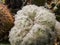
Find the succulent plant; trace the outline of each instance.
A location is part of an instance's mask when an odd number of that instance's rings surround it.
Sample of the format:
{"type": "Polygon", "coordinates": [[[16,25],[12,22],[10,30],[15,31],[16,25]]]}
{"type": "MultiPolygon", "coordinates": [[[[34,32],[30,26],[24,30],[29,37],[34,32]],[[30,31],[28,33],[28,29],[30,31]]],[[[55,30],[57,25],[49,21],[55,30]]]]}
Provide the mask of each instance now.
{"type": "Polygon", "coordinates": [[[0,5],[0,40],[8,38],[9,31],[12,27],[14,23],[13,24],[14,20],[14,19],[12,15],[9,11],[7,7],[5,5],[1,4],[0,5]]]}
{"type": "Polygon", "coordinates": [[[24,6],[21,11],[20,9],[15,16],[15,19],[14,26],[11,30],[9,34],[9,40],[11,45],[54,45],[55,36],[55,32],[54,27],[56,22],[55,15],[45,8],[41,6],[39,7],[35,5],[26,5],[28,6],[24,6]]]}

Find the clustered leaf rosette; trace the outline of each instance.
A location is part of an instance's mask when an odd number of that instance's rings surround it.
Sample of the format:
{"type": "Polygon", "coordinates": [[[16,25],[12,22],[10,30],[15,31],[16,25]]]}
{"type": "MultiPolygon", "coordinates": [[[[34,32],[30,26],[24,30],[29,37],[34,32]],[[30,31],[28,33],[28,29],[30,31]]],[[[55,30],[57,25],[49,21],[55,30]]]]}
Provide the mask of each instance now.
{"type": "Polygon", "coordinates": [[[26,5],[28,6],[24,6],[21,11],[20,9],[15,16],[15,19],[14,26],[11,30],[9,34],[9,40],[11,44],[12,45],[53,45],[55,37],[55,32],[52,27],[56,26],[55,25],[56,19],[55,20],[55,15],[48,10],[42,6],[39,7],[35,5],[26,5]]]}

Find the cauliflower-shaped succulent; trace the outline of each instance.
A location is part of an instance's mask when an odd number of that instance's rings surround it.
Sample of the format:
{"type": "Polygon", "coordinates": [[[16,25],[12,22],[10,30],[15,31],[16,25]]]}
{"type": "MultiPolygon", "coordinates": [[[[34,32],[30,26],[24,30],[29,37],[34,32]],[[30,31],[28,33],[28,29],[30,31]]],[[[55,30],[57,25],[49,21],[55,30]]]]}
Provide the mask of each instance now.
{"type": "Polygon", "coordinates": [[[45,8],[41,6],[39,7],[35,5],[26,5],[28,6],[24,6],[21,11],[20,9],[15,16],[15,19],[14,26],[11,30],[9,34],[9,40],[11,44],[12,45],[53,45],[54,44],[55,34],[55,30],[53,29],[55,25],[56,19],[55,20],[55,15],[45,8]]]}

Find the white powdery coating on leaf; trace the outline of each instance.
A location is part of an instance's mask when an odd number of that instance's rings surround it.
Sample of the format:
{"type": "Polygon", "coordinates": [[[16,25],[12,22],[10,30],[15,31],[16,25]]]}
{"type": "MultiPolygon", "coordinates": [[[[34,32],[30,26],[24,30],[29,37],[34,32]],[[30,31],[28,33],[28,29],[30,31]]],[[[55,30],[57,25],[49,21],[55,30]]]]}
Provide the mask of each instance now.
{"type": "Polygon", "coordinates": [[[18,11],[17,14],[18,16],[21,15],[29,16],[29,19],[30,17],[33,21],[33,19],[36,15],[36,10],[37,12],[38,7],[34,5],[30,6],[32,5],[28,5],[24,7],[23,6],[22,10],[18,11]]]}
{"type": "Polygon", "coordinates": [[[51,12],[43,7],[39,7],[37,13],[36,12],[35,22],[37,23],[41,23],[39,24],[45,25],[51,27],[55,25],[55,20],[56,22],[55,17],[56,16],[52,13],[49,13],[51,12]]]}
{"type": "MultiPolygon", "coordinates": [[[[37,43],[36,41],[39,38],[39,41],[42,41],[43,40],[43,42],[47,43],[48,41],[46,42],[47,39],[48,39],[48,35],[46,34],[47,33],[46,30],[48,30],[48,32],[50,32],[52,33],[51,30],[53,29],[51,27],[54,27],[55,26],[55,21],[57,20],[55,19],[55,15],[48,10],[43,7],[39,7],[34,5],[28,5],[23,7],[22,10],[19,10],[15,16],[15,22],[14,22],[15,25],[14,26],[11,30],[9,34],[9,41],[10,41],[11,45],[26,45],[26,42],[28,45],[30,45],[31,43],[35,43],[36,42],[37,43]],[[42,37],[42,38],[41,37],[42,37]],[[45,38],[44,38],[45,37],[45,38]],[[40,38],[41,38],[41,39],[40,38]],[[35,41],[35,42],[34,42],[35,41]]],[[[53,34],[52,34],[53,35],[53,34]]],[[[43,43],[42,44],[43,44],[43,43]]]]}
{"type": "Polygon", "coordinates": [[[27,45],[31,44],[33,41],[36,45],[37,43],[37,39],[43,40],[42,41],[42,42],[45,41],[45,43],[47,39],[48,41],[48,34],[47,36],[46,32],[45,28],[46,30],[45,26],[37,24],[34,24],[33,26],[27,35],[24,37],[22,43],[21,41],[21,45],[26,45],[27,42],[27,45]],[[41,38],[42,39],[40,39],[40,38],[41,38]]]}
{"type": "Polygon", "coordinates": [[[14,22],[16,26],[16,27],[21,29],[22,28],[31,28],[32,24],[33,26],[33,21],[27,16],[21,15],[23,16],[18,16],[18,19],[16,18],[15,22],[14,22]]]}

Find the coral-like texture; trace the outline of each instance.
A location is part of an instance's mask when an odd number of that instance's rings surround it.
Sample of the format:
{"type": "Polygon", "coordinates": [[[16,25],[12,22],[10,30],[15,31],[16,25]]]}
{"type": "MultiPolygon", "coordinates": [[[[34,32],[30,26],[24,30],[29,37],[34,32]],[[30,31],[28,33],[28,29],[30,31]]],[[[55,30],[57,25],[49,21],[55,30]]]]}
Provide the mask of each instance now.
{"type": "Polygon", "coordinates": [[[15,16],[15,19],[14,26],[11,30],[9,34],[9,40],[11,44],[12,45],[53,45],[54,44],[55,34],[55,30],[53,29],[55,25],[56,19],[55,20],[55,15],[45,8],[41,6],[39,7],[35,5],[26,5],[28,6],[24,6],[21,11],[20,9],[15,16]]]}

